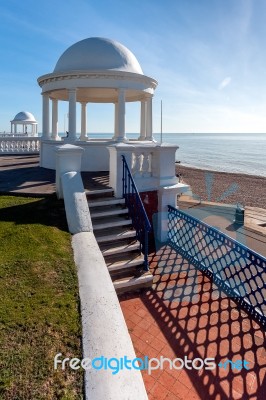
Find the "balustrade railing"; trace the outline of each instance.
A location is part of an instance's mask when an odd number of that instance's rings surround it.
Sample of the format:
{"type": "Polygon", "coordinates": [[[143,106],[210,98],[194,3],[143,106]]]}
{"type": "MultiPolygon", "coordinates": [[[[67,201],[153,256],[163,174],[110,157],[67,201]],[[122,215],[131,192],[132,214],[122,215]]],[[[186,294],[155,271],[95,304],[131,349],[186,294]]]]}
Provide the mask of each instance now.
{"type": "Polygon", "coordinates": [[[148,235],[151,230],[151,226],[149,221],[143,204],[133,178],[125,158],[122,154],[123,166],[123,196],[125,199],[125,203],[129,211],[130,218],[132,219],[132,224],[136,231],[136,236],[140,243],[140,249],[144,256],[144,266],[145,270],[149,271],[148,254],[148,235]]]}
{"type": "Polygon", "coordinates": [[[252,250],[218,230],[189,215],[182,211],[169,206],[168,209],[168,232],[169,244],[195,266],[210,276],[215,284],[231,297],[248,313],[266,326],[266,259],[252,250]]]}
{"type": "Polygon", "coordinates": [[[4,153],[7,154],[20,154],[39,153],[40,149],[40,138],[36,137],[28,137],[22,136],[24,137],[0,137],[0,154],[4,153]]]}
{"type": "Polygon", "coordinates": [[[17,137],[24,137],[28,135],[24,133],[21,133],[1,132],[0,135],[0,137],[5,137],[9,138],[7,137],[11,138],[12,136],[12,138],[17,137]]]}
{"type": "Polygon", "coordinates": [[[144,151],[143,149],[141,150],[137,150],[133,151],[132,156],[132,169],[131,169],[133,177],[150,177],[152,174],[152,153],[148,150],[144,151]]]}

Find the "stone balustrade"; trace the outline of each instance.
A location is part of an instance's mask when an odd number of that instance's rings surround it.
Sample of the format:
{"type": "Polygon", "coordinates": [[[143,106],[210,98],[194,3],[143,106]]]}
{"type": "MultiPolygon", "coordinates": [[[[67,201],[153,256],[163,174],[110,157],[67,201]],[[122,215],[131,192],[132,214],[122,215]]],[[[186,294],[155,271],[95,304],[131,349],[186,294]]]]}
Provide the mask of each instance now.
{"type": "Polygon", "coordinates": [[[158,205],[157,213],[153,215],[154,224],[153,228],[156,239],[162,243],[167,241],[168,223],[168,205],[175,207],[177,206],[177,196],[188,191],[190,189],[188,185],[179,182],[175,172],[175,154],[178,146],[169,144],[149,143],[136,143],[129,144],[121,143],[108,146],[110,157],[110,186],[114,189],[115,197],[123,197],[123,180],[122,155],[126,158],[127,163],[130,169],[137,188],[139,192],[144,192],[147,198],[149,198],[149,193],[156,193],[158,205]]]}
{"type": "Polygon", "coordinates": [[[135,148],[132,154],[132,160],[131,171],[132,175],[136,178],[141,177],[151,177],[152,173],[152,169],[153,155],[152,151],[149,150],[151,149],[135,148]]]}
{"type": "Polygon", "coordinates": [[[34,136],[32,135],[28,135],[27,133],[27,135],[24,133],[17,133],[5,132],[6,131],[0,133],[0,137],[17,137],[34,136]]]}
{"type": "Polygon", "coordinates": [[[40,149],[40,138],[36,137],[19,136],[13,137],[9,137],[3,136],[5,137],[0,137],[0,154],[4,153],[5,154],[28,154],[39,153],[40,149]]]}
{"type": "Polygon", "coordinates": [[[136,184],[139,191],[156,190],[160,187],[165,186],[174,185],[178,183],[178,179],[175,173],[175,154],[178,146],[169,144],[147,143],[141,143],[125,144],[120,143],[118,144],[110,145],[108,148],[110,155],[110,186],[114,188],[115,194],[119,198],[122,194],[122,160],[121,155],[124,155],[126,159],[136,184]]]}

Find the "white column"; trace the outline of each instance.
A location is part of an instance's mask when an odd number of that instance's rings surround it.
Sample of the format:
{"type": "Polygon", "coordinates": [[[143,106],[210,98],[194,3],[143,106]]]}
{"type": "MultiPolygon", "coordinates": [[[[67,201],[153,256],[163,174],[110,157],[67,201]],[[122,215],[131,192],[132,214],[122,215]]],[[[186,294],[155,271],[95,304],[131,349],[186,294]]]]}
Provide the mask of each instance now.
{"type": "Polygon", "coordinates": [[[43,96],[43,116],[42,114],[43,120],[43,129],[42,138],[45,139],[50,139],[50,131],[49,127],[50,123],[49,108],[49,95],[46,93],[44,93],[43,96]]]}
{"type": "Polygon", "coordinates": [[[76,89],[71,89],[68,91],[69,95],[69,132],[67,140],[68,142],[72,142],[76,141],[76,89]]]}
{"type": "Polygon", "coordinates": [[[87,104],[86,102],[82,102],[81,105],[81,131],[80,140],[86,140],[89,138],[86,136],[87,130],[87,113],[86,108],[87,104]]]}
{"type": "Polygon", "coordinates": [[[13,123],[11,121],[11,133],[13,133],[13,123]]]}
{"type": "Polygon", "coordinates": [[[17,133],[17,124],[15,124],[15,132],[13,133],[17,133]]]}
{"type": "Polygon", "coordinates": [[[118,134],[118,103],[114,103],[114,108],[115,106],[114,111],[114,134],[112,139],[117,140],[118,134]]]}
{"type": "Polygon", "coordinates": [[[58,131],[58,100],[56,99],[52,99],[52,134],[51,138],[54,140],[59,140],[58,131]]]}
{"type": "Polygon", "coordinates": [[[146,136],[146,111],[147,105],[146,100],[141,100],[141,108],[140,125],[140,135],[138,140],[145,140],[146,136]]]}
{"type": "Polygon", "coordinates": [[[125,129],[125,89],[119,89],[118,94],[118,118],[117,123],[118,133],[117,138],[116,136],[117,141],[124,141],[126,140],[125,129]]]}
{"type": "Polygon", "coordinates": [[[153,137],[152,117],[152,96],[149,96],[147,100],[147,111],[146,128],[146,140],[154,140],[153,137]]]}

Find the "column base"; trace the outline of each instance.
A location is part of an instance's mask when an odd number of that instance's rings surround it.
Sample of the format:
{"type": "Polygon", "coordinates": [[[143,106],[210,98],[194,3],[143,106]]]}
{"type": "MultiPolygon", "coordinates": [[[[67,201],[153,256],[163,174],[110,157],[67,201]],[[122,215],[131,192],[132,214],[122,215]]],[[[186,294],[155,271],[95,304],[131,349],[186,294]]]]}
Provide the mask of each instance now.
{"type": "Polygon", "coordinates": [[[129,140],[125,137],[117,137],[114,139],[118,142],[126,142],[129,140]]]}
{"type": "Polygon", "coordinates": [[[56,136],[52,136],[51,139],[52,140],[54,140],[61,141],[61,137],[57,135],[56,136]]]}
{"type": "Polygon", "coordinates": [[[79,141],[88,141],[89,140],[88,136],[80,136],[79,139],[79,141]]]}

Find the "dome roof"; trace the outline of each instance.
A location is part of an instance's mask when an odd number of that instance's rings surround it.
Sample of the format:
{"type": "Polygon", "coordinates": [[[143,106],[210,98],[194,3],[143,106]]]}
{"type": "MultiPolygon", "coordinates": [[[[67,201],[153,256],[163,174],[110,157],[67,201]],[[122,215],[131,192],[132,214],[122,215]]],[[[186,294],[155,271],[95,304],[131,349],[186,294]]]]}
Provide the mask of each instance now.
{"type": "Polygon", "coordinates": [[[17,114],[16,115],[13,120],[14,121],[20,122],[18,121],[25,122],[36,122],[35,118],[34,118],[33,114],[29,113],[31,112],[26,112],[22,111],[17,114]]]}
{"type": "Polygon", "coordinates": [[[74,70],[79,71],[100,71],[113,70],[122,71],[140,74],[144,75],[138,61],[132,52],[123,45],[118,42],[108,39],[96,37],[88,38],[78,42],[68,48],[60,57],[54,69],[54,73],[72,71],[74,70]]]}

